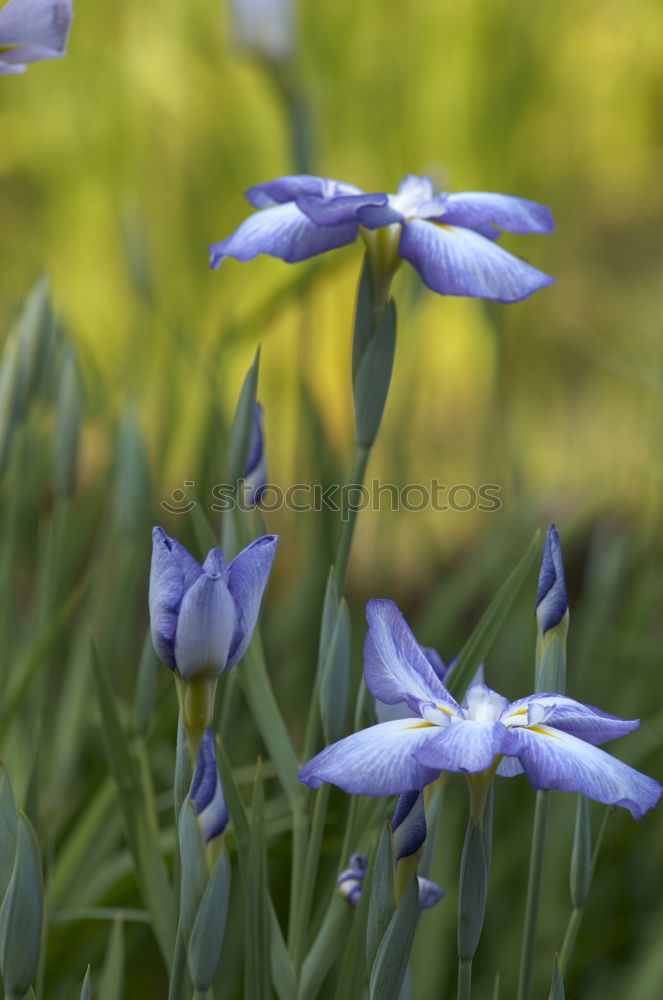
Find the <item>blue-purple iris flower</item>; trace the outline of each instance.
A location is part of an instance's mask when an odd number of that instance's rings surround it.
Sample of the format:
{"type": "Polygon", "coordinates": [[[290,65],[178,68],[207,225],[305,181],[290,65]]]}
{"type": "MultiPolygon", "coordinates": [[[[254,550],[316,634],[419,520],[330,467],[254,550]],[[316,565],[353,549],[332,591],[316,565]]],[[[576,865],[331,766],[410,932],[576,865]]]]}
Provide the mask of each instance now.
{"type": "Polygon", "coordinates": [[[244,502],[248,505],[255,505],[259,503],[266,484],[266,465],[264,451],[263,418],[263,409],[260,403],[256,402],[254,408],[251,436],[246,466],[243,479],[244,502]]]}
{"type": "Polygon", "coordinates": [[[497,766],[497,773],[508,777],[524,772],[533,788],[580,792],[597,801],[626,808],[637,818],[657,803],[661,793],[660,784],[600,750],[598,745],[634,730],[639,720],[623,720],[558,694],[536,694],[511,702],[482,684],[471,685],[461,706],[453,699],[425,657],[394,602],[373,599],[366,608],[369,627],[365,648],[364,678],[371,695],[388,705],[405,701],[417,717],[382,723],[354,734],[323,750],[300,770],[299,779],[314,788],[327,781],[351,793],[378,797],[421,789],[446,770],[478,775],[497,766]]]}
{"type": "Polygon", "coordinates": [[[9,0],[0,10],[0,75],[15,74],[25,71],[27,64],[35,61],[60,58],[64,55],[72,16],[72,0],[9,0]]]}
{"type": "Polygon", "coordinates": [[[565,583],[565,579],[560,540],[556,527],[553,523],[548,529],[542,557],[536,601],[536,615],[540,633],[543,635],[560,624],[568,610],[568,602],[565,583]]]}
{"type": "Polygon", "coordinates": [[[153,548],[149,592],[149,605],[153,644],[160,659],[185,679],[201,673],[215,678],[234,665],[243,655],[250,641],[275,553],[277,536],[267,534],[253,542],[227,565],[219,548],[212,548],[201,566],[178,541],[168,536],[160,526],[153,529],[153,548]]]}
{"type": "Polygon", "coordinates": [[[205,844],[224,832],[229,818],[216,761],[214,739],[210,730],[206,729],[201,739],[196,767],[190,788],[189,797],[194,807],[205,844]]]}
{"type": "Polygon", "coordinates": [[[435,192],[431,178],[407,175],[395,194],[379,193],[366,194],[354,185],[309,175],[285,176],[248,189],[246,196],[251,205],[261,210],[247,218],[231,236],[209,247],[212,268],[229,256],[244,262],[263,252],[291,263],[352,243],[361,235],[374,268],[388,274],[394,271],[401,259],[410,262],[430,289],[441,294],[485,298],[507,303],[523,299],[554,280],[498,246],[495,240],[501,231],[516,233],[550,233],[555,226],[548,208],[525,199],[495,193],[467,192],[453,194],[435,192]]]}

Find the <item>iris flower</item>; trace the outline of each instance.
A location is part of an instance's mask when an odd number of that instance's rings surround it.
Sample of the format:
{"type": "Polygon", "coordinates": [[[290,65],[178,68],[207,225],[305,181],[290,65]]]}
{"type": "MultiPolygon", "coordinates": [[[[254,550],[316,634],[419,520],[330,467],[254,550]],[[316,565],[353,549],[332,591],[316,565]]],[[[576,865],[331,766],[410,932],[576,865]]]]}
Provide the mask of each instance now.
{"type": "Polygon", "coordinates": [[[153,549],[149,593],[150,620],[154,648],[162,661],[186,681],[201,673],[215,678],[238,662],[250,642],[275,552],[277,536],[266,535],[251,543],[227,565],[219,548],[212,548],[201,566],[178,541],[168,536],[160,526],[153,529],[153,549]]]}
{"type": "Polygon", "coordinates": [[[72,16],[72,0],[9,0],[0,10],[0,75],[22,73],[28,64],[40,60],[60,58],[64,55],[72,16]]]}
{"type": "Polygon", "coordinates": [[[201,739],[197,763],[193,777],[189,794],[190,799],[193,804],[204,841],[208,843],[222,833],[227,825],[229,818],[216,761],[214,739],[211,731],[206,729],[201,739]]]}
{"type": "Polygon", "coordinates": [[[580,792],[599,802],[626,807],[637,819],[656,804],[662,791],[660,784],[600,750],[598,745],[630,732],[639,725],[639,720],[623,720],[561,695],[541,693],[511,702],[481,683],[469,688],[462,706],[453,699],[425,657],[394,602],[374,599],[367,606],[369,628],[365,645],[364,678],[371,695],[388,705],[405,701],[417,717],[382,723],[354,734],[325,749],[304,766],[298,777],[313,788],[327,781],[350,793],[380,797],[423,788],[445,770],[485,776],[488,781],[494,772],[508,777],[524,772],[533,788],[580,792]]]}
{"type": "Polygon", "coordinates": [[[247,201],[260,211],[248,217],[231,236],[209,247],[211,267],[216,267],[226,256],[245,261],[263,253],[294,263],[351,243],[361,235],[374,269],[384,276],[393,273],[401,260],[409,261],[429,288],[441,294],[485,298],[503,302],[515,302],[550,284],[554,280],[500,247],[495,241],[501,230],[514,233],[549,233],[555,228],[548,208],[521,198],[487,192],[436,193],[430,178],[408,175],[401,183],[396,194],[378,193],[366,194],[354,185],[309,175],[293,175],[279,178],[246,190],[247,201]]]}
{"type": "MultiPolygon", "coordinates": [[[[394,705],[387,705],[375,699],[375,711],[378,722],[384,722],[399,719],[417,717],[416,715],[405,701],[394,705]]],[[[443,683],[447,682],[452,673],[457,661],[458,657],[454,656],[447,665],[434,647],[419,646],[421,650],[438,677],[443,683]]],[[[484,668],[482,663],[477,670],[470,684],[484,683],[484,668]]]]}

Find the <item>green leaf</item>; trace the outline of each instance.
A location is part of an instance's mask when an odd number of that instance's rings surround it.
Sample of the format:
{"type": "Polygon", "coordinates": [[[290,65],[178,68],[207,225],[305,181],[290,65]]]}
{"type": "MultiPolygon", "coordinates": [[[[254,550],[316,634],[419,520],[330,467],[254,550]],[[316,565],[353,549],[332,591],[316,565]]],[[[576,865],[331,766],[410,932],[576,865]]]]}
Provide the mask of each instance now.
{"type": "MultiPolygon", "coordinates": [[[[368,337],[355,326],[355,339],[359,339],[364,349],[358,348],[356,369],[353,369],[353,392],[355,411],[355,430],[357,443],[364,448],[371,448],[376,437],[380,425],[389,388],[394,359],[396,343],[396,309],[394,301],[390,300],[379,313],[379,321],[368,337]]],[[[353,362],[355,359],[355,351],[353,345],[353,362]]]]}
{"type": "Polygon", "coordinates": [[[462,648],[448,682],[447,686],[452,696],[458,698],[462,696],[472,677],[490,649],[518,593],[533,565],[537,556],[540,532],[537,530],[527,550],[489,605],[462,648]]]}
{"type": "Polygon", "coordinates": [[[289,734],[276,701],[266,668],[257,628],[239,669],[240,684],[275,768],[279,780],[292,806],[296,806],[302,793],[302,786],[296,778],[300,765],[293,749],[289,734]]]}
{"type": "Polygon", "coordinates": [[[91,985],[91,975],[90,966],[88,965],[86,973],[84,979],[81,994],[80,1000],[92,1000],[91,985]]]}
{"type": "Polygon", "coordinates": [[[487,874],[482,825],[470,819],[466,833],[461,862],[458,911],[458,954],[460,959],[467,961],[472,959],[477,948],[483,925],[487,888],[487,874]]]}
{"type": "Polygon", "coordinates": [[[419,893],[417,876],[412,875],[385,932],[376,956],[370,978],[370,1000],[397,1000],[406,972],[419,914],[419,893]]]}
{"type": "Polygon", "coordinates": [[[78,462],[78,451],[83,402],[82,390],[74,353],[71,346],[65,354],[61,366],[58,380],[53,438],[53,482],[56,495],[63,498],[69,498],[73,496],[76,486],[78,462]]]}
{"type": "Polygon", "coordinates": [[[204,994],[211,986],[217,969],[224,937],[227,916],[231,877],[231,871],[227,851],[222,850],[203,894],[191,932],[188,948],[188,961],[191,978],[194,988],[204,994]]]}
{"type": "Polygon", "coordinates": [[[535,685],[537,693],[548,693],[552,692],[563,694],[565,690],[566,670],[566,658],[565,651],[559,636],[555,635],[546,641],[545,650],[536,671],[535,685]]]}
{"type": "Polygon", "coordinates": [[[125,976],[124,969],[124,936],[123,923],[122,919],[116,919],[113,924],[110,935],[103,968],[100,980],[99,996],[98,1000],[122,1000],[125,976]]]}
{"type": "Polygon", "coordinates": [[[558,956],[555,955],[554,959],[549,1000],[564,1000],[565,992],[563,979],[558,962],[558,956]]]}
{"type": "Polygon", "coordinates": [[[183,804],[178,827],[181,867],[179,927],[185,943],[188,944],[201,901],[207,885],[209,875],[207,865],[205,846],[193,803],[187,799],[183,804]]]}
{"type": "Polygon", "coordinates": [[[128,739],[120,721],[116,700],[94,645],[92,655],[93,673],[96,684],[104,743],[111,773],[117,788],[119,805],[128,845],[132,855],[140,891],[151,918],[152,927],[167,967],[171,965],[175,939],[175,927],[173,895],[157,836],[151,825],[142,793],[136,766],[129,749],[128,739]]]}
{"type": "Polygon", "coordinates": [[[256,770],[248,858],[248,867],[246,888],[245,925],[245,1000],[271,1000],[270,976],[270,930],[267,886],[266,849],[264,829],[263,796],[260,760],[256,770]]]}
{"type": "Polygon", "coordinates": [[[346,717],[350,658],[351,624],[346,600],[342,599],[338,608],[332,633],[322,663],[320,690],[320,709],[322,726],[326,744],[333,743],[342,736],[346,717]]]}
{"type": "MultiPolygon", "coordinates": [[[[217,737],[216,744],[217,760],[222,786],[234,833],[241,878],[245,888],[248,878],[248,858],[251,835],[251,828],[245,807],[234,778],[233,772],[222,744],[217,737]]],[[[270,895],[269,900],[270,941],[270,958],[273,982],[280,1000],[292,1000],[296,993],[294,972],[276,913],[270,895]]]]}
{"type": "Polygon", "coordinates": [[[137,674],[134,692],[133,721],[134,732],[139,736],[147,736],[154,709],[158,670],[160,669],[159,662],[153,647],[150,628],[148,628],[144,642],[137,674]]]}
{"type": "Polygon", "coordinates": [[[588,800],[584,795],[578,795],[570,873],[570,893],[574,908],[580,909],[585,905],[589,892],[592,873],[591,840],[588,800]]]}
{"type": "Polygon", "coordinates": [[[258,350],[244,380],[230,433],[226,464],[226,480],[229,485],[234,485],[243,477],[246,467],[250,444],[259,370],[260,350],[258,350]]]}
{"type": "Polygon", "coordinates": [[[19,812],[17,822],[17,844],[13,870],[0,911],[0,968],[6,994],[23,997],[28,991],[36,973],[39,958],[42,922],[42,878],[40,852],[35,833],[25,814],[19,812]]]}
{"type": "Polygon", "coordinates": [[[11,877],[14,866],[18,833],[18,819],[8,775],[2,762],[0,762],[0,904],[1,904],[11,877]]]}
{"type": "Polygon", "coordinates": [[[366,959],[368,968],[372,969],[380,945],[395,909],[395,876],[390,823],[385,821],[378,845],[371,887],[366,940],[366,959]]]}

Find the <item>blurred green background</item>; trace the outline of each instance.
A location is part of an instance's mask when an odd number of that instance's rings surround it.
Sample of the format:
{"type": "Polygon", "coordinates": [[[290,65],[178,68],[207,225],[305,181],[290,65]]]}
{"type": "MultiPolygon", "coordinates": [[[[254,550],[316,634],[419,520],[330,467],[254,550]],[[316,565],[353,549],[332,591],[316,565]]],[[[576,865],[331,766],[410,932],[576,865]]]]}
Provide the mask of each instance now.
{"type": "MultiPolygon", "coordinates": [[[[67,58],[0,81],[0,315],[9,345],[26,295],[41,272],[48,275],[58,335],[13,432],[0,498],[2,539],[0,754],[9,766],[17,799],[31,804],[51,876],[57,875],[52,908],[138,905],[101,750],[89,674],[89,633],[96,636],[128,711],[145,630],[151,524],[160,522],[194,549],[203,545],[200,525],[188,514],[166,516],[159,504],[185,483],[210,518],[211,487],[223,479],[225,441],[244,372],[261,344],[260,399],[264,406],[269,479],[285,488],[293,482],[343,482],[348,475],[353,434],[349,369],[351,321],[361,253],[355,246],[295,267],[268,258],[207,269],[206,245],[229,234],[247,214],[243,188],[295,169],[287,109],[273,75],[259,60],[231,45],[228,13],[222,3],[97,3],[77,5],[67,58]],[[54,410],[65,344],[76,353],[84,410],[74,494],[52,485],[54,410]]],[[[496,190],[549,204],[559,227],[552,237],[508,237],[504,244],[556,278],[556,284],[522,304],[495,307],[428,294],[405,265],[395,279],[399,338],[392,389],[368,476],[395,483],[499,484],[500,512],[366,511],[359,518],[349,585],[359,672],[363,601],[373,595],[398,599],[421,639],[452,655],[538,527],[555,520],[563,538],[571,600],[568,693],[620,714],[650,720],[618,753],[660,778],[663,611],[661,504],[662,435],[663,9],[657,0],[623,3],[580,0],[534,5],[515,0],[468,2],[318,0],[300,4],[297,53],[287,81],[308,116],[311,170],[374,190],[392,190],[405,172],[429,172],[449,190],[496,190]]],[[[585,998],[659,998],[662,984],[661,821],[656,813],[636,825],[624,814],[613,819],[566,994],[585,998]]],[[[313,677],[322,592],[338,525],[332,515],[276,511],[265,520],[282,538],[264,615],[268,664],[298,751],[313,677]]],[[[476,965],[477,997],[487,996],[501,967],[504,998],[514,990],[533,797],[518,779],[498,784],[495,860],[486,929],[476,965]]],[[[457,783],[437,864],[448,899],[421,921],[414,967],[415,1000],[453,995],[455,886],[465,801],[457,783]]],[[[540,931],[540,997],[570,908],[566,887],[573,801],[556,796],[540,931]]],[[[486,664],[489,683],[514,698],[532,687],[534,575],[486,664]]],[[[108,923],[56,923],[44,968],[48,997],[71,997],[88,961],[101,962],[108,923]]],[[[165,670],[160,677],[150,751],[167,827],[175,699],[165,670]]],[[[141,924],[126,924],[128,997],[164,996],[159,956],[141,924]]],[[[252,766],[258,745],[250,719],[239,700],[230,718],[232,763],[252,766]]],[[[286,884],[288,845],[276,798],[272,837],[275,901],[286,884]]],[[[326,844],[331,879],[338,849],[333,823],[326,844]]]]}

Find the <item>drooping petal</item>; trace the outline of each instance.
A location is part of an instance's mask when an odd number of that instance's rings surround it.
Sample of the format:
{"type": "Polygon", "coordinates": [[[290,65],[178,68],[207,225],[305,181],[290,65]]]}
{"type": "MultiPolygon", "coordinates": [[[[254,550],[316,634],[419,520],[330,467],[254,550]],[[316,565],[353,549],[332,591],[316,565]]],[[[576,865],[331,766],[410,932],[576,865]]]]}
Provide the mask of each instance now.
{"type": "Polygon", "coordinates": [[[637,819],[656,804],[660,797],[662,789],[658,782],[644,775],[591,744],[550,726],[540,725],[532,728],[512,729],[511,734],[517,746],[517,755],[533,788],[579,792],[597,801],[626,808],[637,819]]]}
{"type": "Polygon", "coordinates": [[[245,191],[245,197],[255,208],[263,208],[294,201],[299,198],[309,196],[329,197],[335,195],[346,195],[361,194],[361,190],[353,185],[313,175],[287,175],[252,187],[245,191]]]}
{"type": "Polygon", "coordinates": [[[72,7],[71,0],[9,0],[0,10],[0,48],[11,47],[9,51],[1,53],[0,61],[21,64],[43,59],[54,59],[64,55],[72,16],[72,7]]]}
{"type": "Polygon", "coordinates": [[[594,745],[599,745],[610,740],[618,738],[638,728],[640,724],[639,720],[626,720],[558,694],[539,694],[520,699],[510,704],[502,719],[505,724],[518,725],[530,725],[547,724],[594,745]]]}
{"type": "Polygon", "coordinates": [[[156,526],[152,532],[153,546],[149,588],[149,600],[150,620],[153,644],[159,658],[171,668],[175,667],[175,657],[173,645],[177,623],[177,619],[182,599],[186,590],[204,572],[200,566],[180,543],[168,536],[161,527],[156,526]]]}
{"type": "Polygon", "coordinates": [[[197,762],[189,794],[194,806],[202,831],[206,843],[218,836],[223,832],[228,822],[229,816],[216,763],[214,740],[211,730],[206,729],[201,740],[197,762]]]}
{"type": "Polygon", "coordinates": [[[236,615],[235,604],[223,575],[203,573],[183,597],[178,617],[174,645],[175,658],[177,669],[181,676],[188,679],[202,671],[218,677],[227,667],[230,646],[236,627],[236,615]]]}
{"type": "Polygon", "coordinates": [[[279,258],[289,263],[298,262],[316,255],[354,242],[357,235],[357,223],[323,227],[315,225],[293,203],[289,202],[257,212],[244,221],[231,236],[209,247],[211,267],[216,268],[224,258],[231,256],[240,261],[246,261],[262,253],[279,258]]]}
{"type": "Polygon", "coordinates": [[[437,778],[439,769],[433,769],[418,762],[412,755],[436,734],[437,728],[412,720],[399,720],[376,725],[351,735],[325,749],[306,764],[299,773],[299,780],[313,788],[317,788],[324,782],[336,785],[348,793],[379,797],[420,789],[437,778]]]}
{"type": "Polygon", "coordinates": [[[568,603],[560,539],[556,528],[553,523],[548,529],[542,556],[536,601],[536,616],[540,631],[544,634],[559,624],[568,609],[568,603]]]}
{"type": "Polygon", "coordinates": [[[400,239],[399,255],[413,265],[427,286],[439,294],[456,295],[484,298],[502,302],[515,302],[552,283],[554,280],[474,231],[415,219],[404,224],[400,239]]]}
{"type": "Polygon", "coordinates": [[[368,229],[376,229],[395,224],[401,224],[405,221],[405,217],[401,211],[396,209],[389,203],[381,206],[375,205],[369,205],[358,208],[357,217],[361,225],[368,229]]]}
{"type": "Polygon", "coordinates": [[[330,198],[316,195],[299,196],[296,200],[297,207],[314,223],[319,226],[333,226],[355,222],[359,217],[359,210],[367,206],[385,206],[388,200],[386,193],[376,193],[374,194],[341,195],[330,198]]]}
{"type": "Polygon", "coordinates": [[[471,191],[457,193],[449,195],[444,211],[436,220],[447,224],[475,229],[481,226],[492,224],[502,230],[513,233],[535,233],[546,234],[554,231],[554,221],[548,208],[531,200],[496,193],[471,191]]]}
{"type": "Polygon", "coordinates": [[[387,704],[395,704],[408,701],[433,702],[442,706],[452,714],[460,714],[459,706],[448,693],[416,641],[396,604],[389,600],[372,600],[367,603],[366,614],[369,626],[364,646],[364,674],[367,687],[374,697],[387,704]]]}
{"type": "Polygon", "coordinates": [[[228,586],[236,608],[236,626],[230,647],[228,659],[228,667],[233,666],[243,655],[251,639],[258,615],[262,598],[267,582],[275,554],[278,537],[274,535],[265,535],[253,542],[235,557],[229,567],[229,581],[228,586]]]}
{"type": "Polygon", "coordinates": [[[437,728],[433,737],[415,751],[415,757],[421,763],[434,769],[468,773],[476,773],[486,770],[493,762],[496,755],[513,753],[514,745],[509,731],[501,722],[479,723],[467,720],[460,722],[453,722],[443,728],[437,728]]]}
{"type": "Polygon", "coordinates": [[[395,862],[416,853],[425,841],[427,832],[423,795],[420,791],[410,791],[400,795],[391,821],[392,839],[395,862]]]}

